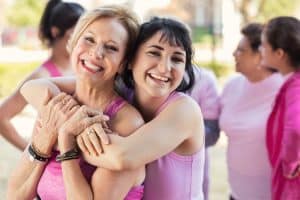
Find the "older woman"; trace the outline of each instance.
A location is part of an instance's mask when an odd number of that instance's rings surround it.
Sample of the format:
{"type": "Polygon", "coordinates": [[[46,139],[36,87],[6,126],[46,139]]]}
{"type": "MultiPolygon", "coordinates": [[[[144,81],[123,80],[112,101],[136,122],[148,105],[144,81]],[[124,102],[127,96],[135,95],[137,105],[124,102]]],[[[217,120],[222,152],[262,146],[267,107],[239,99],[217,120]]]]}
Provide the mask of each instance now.
{"type": "MultiPolygon", "coordinates": [[[[101,110],[110,118],[109,125],[112,130],[118,132],[120,136],[127,136],[144,123],[140,113],[116,93],[114,89],[114,81],[117,74],[121,72],[137,36],[139,25],[134,15],[128,9],[117,6],[105,6],[88,12],[81,18],[76,26],[69,44],[69,50],[71,54],[71,62],[76,74],[76,82],[71,83],[74,90],[70,92],[73,96],[62,94],[53,98],[47,107],[42,105],[45,100],[60,92],[56,85],[50,84],[48,90],[44,90],[43,85],[50,83],[46,80],[37,81],[41,84],[33,88],[31,82],[26,83],[21,90],[26,99],[39,109],[42,117],[40,121],[41,127],[37,134],[33,137],[30,145],[22,157],[21,161],[9,182],[8,199],[31,199],[38,194],[43,200],[62,199],[122,199],[141,200],[143,192],[142,183],[145,177],[144,166],[140,166],[132,170],[125,170],[116,172],[102,168],[92,167],[80,159],[79,152],[76,148],[76,142],[72,127],[82,119],[85,121],[80,124],[84,126],[97,122],[102,122],[103,117],[97,116],[101,110]],[[56,115],[61,110],[62,119],[56,115]],[[80,109],[76,102],[83,105],[80,109]],[[58,142],[58,149],[54,146],[58,142]],[[66,119],[69,119],[65,124],[66,119]]],[[[97,125],[90,129],[90,133],[97,129],[97,125]]]]}
{"type": "Polygon", "coordinates": [[[271,111],[271,107],[278,91],[282,83],[282,79],[279,73],[273,73],[270,69],[261,67],[261,56],[258,49],[261,43],[261,39],[262,25],[253,23],[246,26],[241,30],[243,36],[233,54],[236,62],[236,71],[240,73],[228,83],[225,86],[221,98],[221,104],[220,127],[228,137],[227,159],[228,167],[229,183],[231,191],[231,199],[255,200],[267,200],[271,198],[270,182],[270,178],[271,169],[268,161],[265,140],[267,118],[271,111]]]}

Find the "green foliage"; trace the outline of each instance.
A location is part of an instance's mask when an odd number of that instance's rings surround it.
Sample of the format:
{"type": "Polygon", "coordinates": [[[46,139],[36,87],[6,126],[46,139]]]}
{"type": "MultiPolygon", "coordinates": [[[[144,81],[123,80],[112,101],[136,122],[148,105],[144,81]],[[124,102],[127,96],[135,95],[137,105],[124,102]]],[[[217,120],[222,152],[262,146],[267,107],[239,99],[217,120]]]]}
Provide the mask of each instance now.
{"type": "Polygon", "coordinates": [[[33,26],[37,26],[39,22],[41,16],[45,5],[45,1],[43,0],[15,0],[11,7],[7,10],[6,17],[9,24],[19,27],[33,26]]]}
{"type": "Polygon", "coordinates": [[[227,63],[223,63],[215,61],[211,61],[213,62],[199,63],[194,63],[198,66],[204,67],[209,69],[213,71],[218,79],[223,78],[221,77],[226,77],[231,73],[233,72],[233,68],[228,64],[227,63]]]}
{"type": "Polygon", "coordinates": [[[264,5],[260,13],[258,13],[258,20],[266,21],[273,17],[284,15],[290,15],[296,11],[294,10],[298,7],[295,5],[299,4],[299,1],[297,0],[267,0],[264,5]]]}
{"type": "Polygon", "coordinates": [[[41,63],[35,62],[31,62],[33,63],[0,63],[0,97],[6,96],[10,94],[24,78],[34,70],[41,63]]]}
{"type": "Polygon", "coordinates": [[[209,29],[204,27],[197,27],[193,29],[192,34],[192,38],[193,42],[199,43],[204,42],[209,42],[211,39],[211,34],[209,33],[209,29]]]}
{"type": "MultiPolygon", "coordinates": [[[[213,37],[209,29],[210,28],[204,27],[194,27],[192,31],[192,39],[193,43],[197,43],[201,45],[202,47],[205,46],[211,46],[213,41],[213,37]]],[[[215,41],[217,46],[221,41],[220,36],[219,38],[216,34],[215,39],[215,41]]]]}

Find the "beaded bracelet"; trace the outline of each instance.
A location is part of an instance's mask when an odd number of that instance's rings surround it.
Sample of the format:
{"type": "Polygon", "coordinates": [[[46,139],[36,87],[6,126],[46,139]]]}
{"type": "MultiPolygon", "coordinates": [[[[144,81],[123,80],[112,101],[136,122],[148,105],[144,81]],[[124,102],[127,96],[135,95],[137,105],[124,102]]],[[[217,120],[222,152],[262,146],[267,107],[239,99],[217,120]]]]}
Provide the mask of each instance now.
{"type": "Polygon", "coordinates": [[[74,148],[62,154],[56,156],[56,161],[59,162],[65,161],[67,160],[76,159],[80,157],[80,150],[79,152],[78,148],[74,148]]]}
{"type": "Polygon", "coordinates": [[[28,151],[30,158],[31,161],[37,160],[43,162],[47,162],[51,156],[46,157],[45,155],[42,155],[36,150],[35,149],[31,143],[28,148],[28,151]]]}

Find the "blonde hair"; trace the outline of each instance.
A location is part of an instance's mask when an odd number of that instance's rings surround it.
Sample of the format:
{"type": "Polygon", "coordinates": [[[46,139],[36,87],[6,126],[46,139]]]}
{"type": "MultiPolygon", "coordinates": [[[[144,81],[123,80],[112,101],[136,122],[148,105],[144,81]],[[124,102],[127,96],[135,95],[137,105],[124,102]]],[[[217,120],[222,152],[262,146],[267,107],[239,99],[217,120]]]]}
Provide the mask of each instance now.
{"type": "Polygon", "coordinates": [[[105,5],[107,6],[102,6],[87,12],[79,19],[71,36],[68,42],[67,47],[68,52],[71,53],[79,39],[82,34],[90,24],[97,20],[101,18],[116,18],[124,27],[128,33],[128,40],[126,46],[126,53],[125,57],[127,60],[127,56],[130,55],[139,32],[139,21],[135,13],[128,8],[124,6],[116,5],[105,5]]]}

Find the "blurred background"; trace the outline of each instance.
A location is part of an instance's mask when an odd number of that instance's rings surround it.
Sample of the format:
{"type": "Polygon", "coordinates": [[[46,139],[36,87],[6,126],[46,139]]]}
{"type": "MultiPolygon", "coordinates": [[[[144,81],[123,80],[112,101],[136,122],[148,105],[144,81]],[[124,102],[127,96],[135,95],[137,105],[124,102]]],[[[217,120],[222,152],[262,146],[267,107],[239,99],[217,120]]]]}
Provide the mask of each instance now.
{"type": "MultiPolygon", "coordinates": [[[[137,0],[72,0],[81,4],[87,9],[93,8],[99,5],[111,3],[126,4],[135,10],[142,21],[146,20],[155,15],[164,16],[173,16],[187,23],[191,27],[195,54],[194,61],[197,65],[212,69],[217,76],[220,90],[223,84],[234,71],[234,64],[232,54],[240,38],[240,28],[244,25],[250,22],[265,22],[272,17],[280,15],[291,15],[300,18],[300,1],[296,0],[153,0],[149,1],[137,0]]],[[[36,68],[44,60],[48,57],[48,53],[45,47],[42,46],[37,35],[38,29],[38,23],[45,4],[47,0],[0,0],[0,100],[9,95],[22,79],[36,68]]],[[[220,140],[216,146],[209,149],[211,161],[211,176],[210,199],[215,200],[228,199],[228,192],[225,155],[226,140],[222,133],[220,140]]],[[[7,178],[10,172],[20,155],[19,151],[0,137],[0,199],[4,198],[5,194],[7,178]]],[[[24,137],[28,138],[31,133],[35,112],[28,106],[22,114],[14,118],[13,122],[18,128],[24,132],[24,137]]]]}

